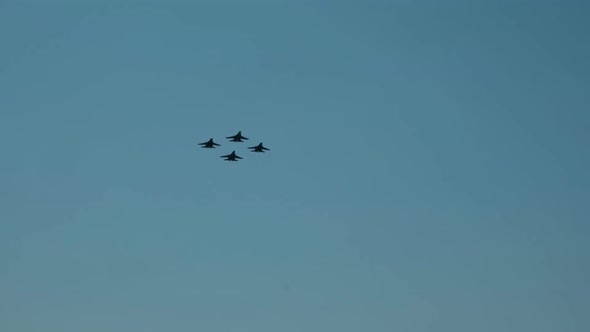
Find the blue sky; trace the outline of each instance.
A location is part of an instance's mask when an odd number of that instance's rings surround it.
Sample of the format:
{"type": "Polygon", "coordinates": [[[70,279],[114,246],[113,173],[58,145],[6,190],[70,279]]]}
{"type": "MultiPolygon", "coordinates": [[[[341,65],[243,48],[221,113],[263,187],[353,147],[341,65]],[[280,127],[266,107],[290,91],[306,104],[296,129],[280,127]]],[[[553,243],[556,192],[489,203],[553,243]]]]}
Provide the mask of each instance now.
{"type": "Polygon", "coordinates": [[[167,2],[159,1],[0,2],[0,330],[17,332],[132,331],[520,331],[586,331],[590,329],[590,243],[589,111],[590,44],[586,41],[590,6],[583,1],[416,1],[376,2],[167,2]],[[272,150],[263,155],[248,152],[245,147],[262,142],[272,150]],[[234,150],[245,159],[237,163],[223,162],[219,156],[234,150]],[[195,145],[212,137],[223,146],[209,151],[195,145]],[[231,143],[223,138],[242,130],[248,143],[231,143]]]}

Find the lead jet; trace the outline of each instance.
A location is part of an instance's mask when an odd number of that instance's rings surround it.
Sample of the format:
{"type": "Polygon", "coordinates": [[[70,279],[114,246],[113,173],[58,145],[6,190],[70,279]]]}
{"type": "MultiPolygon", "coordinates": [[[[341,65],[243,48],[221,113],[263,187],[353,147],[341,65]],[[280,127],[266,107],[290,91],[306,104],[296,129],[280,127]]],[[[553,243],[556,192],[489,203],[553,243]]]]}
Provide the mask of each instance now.
{"type": "Polygon", "coordinates": [[[215,146],[220,146],[220,144],[214,143],[212,138],[210,138],[210,140],[206,142],[200,143],[197,144],[202,146],[202,148],[215,148],[215,146]]]}
{"type": "Polygon", "coordinates": [[[264,153],[266,149],[267,151],[271,149],[269,149],[263,146],[263,144],[262,142],[256,146],[250,147],[248,147],[248,149],[252,149],[251,152],[259,152],[264,153]]]}
{"type": "Polygon", "coordinates": [[[226,158],[223,160],[228,161],[238,161],[235,159],[243,159],[243,158],[237,155],[236,155],[235,151],[232,151],[232,153],[228,155],[222,156],[220,157],[222,158],[226,158]]]}
{"type": "Polygon", "coordinates": [[[236,135],[227,137],[226,138],[233,142],[244,142],[241,140],[247,140],[249,139],[243,136],[242,135],[240,130],[236,135]]]}

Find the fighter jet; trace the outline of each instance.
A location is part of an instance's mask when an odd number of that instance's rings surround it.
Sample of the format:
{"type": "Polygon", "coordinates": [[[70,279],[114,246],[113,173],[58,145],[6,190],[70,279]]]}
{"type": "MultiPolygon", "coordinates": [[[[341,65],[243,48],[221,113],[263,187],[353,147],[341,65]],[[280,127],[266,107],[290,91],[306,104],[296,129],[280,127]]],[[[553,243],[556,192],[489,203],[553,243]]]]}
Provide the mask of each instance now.
{"type": "Polygon", "coordinates": [[[214,143],[212,138],[210,138],[210,140],[206,142],[200,143],[197,144],[202,146],[202,148],[215,148],[215,146],[220,146],[220,144],[214,143]]]}
{"type": "Polygon", "coordinates": [[[220,157],[222,158],[226,158],[223,160],[228,161],[237,161],[236,158],[239,159],[243,159],[243,158],[237,155],[236,155],[235,151],[232,151],[232,153],[228,155],[222,156],[220,157]]]}
{"type": "Polygon", "coordinates": [[[247,140],[249,139],[243,136],[242,135],[240,130],[236,135],[227,137],[226,138],[233,142],[244,142],[241,140],[247,140]]]}
{"type": "Polygon", "coordinates": [[[252,149],[251,152],[259,152],[264,153],[266,149],[267,150],[271,150],[263,146],[263,144],[262,142],[256,146],[250,147],[248,147],[248,149],[252,149]]]}

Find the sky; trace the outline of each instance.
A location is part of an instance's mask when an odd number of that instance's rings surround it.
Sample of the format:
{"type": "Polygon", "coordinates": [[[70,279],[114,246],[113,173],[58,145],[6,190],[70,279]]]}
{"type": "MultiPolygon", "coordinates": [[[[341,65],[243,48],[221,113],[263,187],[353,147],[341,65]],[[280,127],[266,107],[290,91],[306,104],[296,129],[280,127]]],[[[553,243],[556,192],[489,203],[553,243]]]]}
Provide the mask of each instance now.
{"type": "Polygon", "coordinates": [[[16,332],[305,331],[575,332],[590,331],[590,157],[588,146],[590,139],[590,44],[588,40],[590,4],[584,1],[521,0],[517,1],[207,1],[12,1],[0,1],[0,330],[16,332]],[[249,141],[233,144],[224,138],[241,130],[249,141]],[[271,150],[264,154],[250,153],[246,148],[261,142],[271,150]],[[227,163],[219,157],[234,151],[245,159],[227,163]],[[212,138],[222,146],[203,150],[197,144],[212,138]]]}

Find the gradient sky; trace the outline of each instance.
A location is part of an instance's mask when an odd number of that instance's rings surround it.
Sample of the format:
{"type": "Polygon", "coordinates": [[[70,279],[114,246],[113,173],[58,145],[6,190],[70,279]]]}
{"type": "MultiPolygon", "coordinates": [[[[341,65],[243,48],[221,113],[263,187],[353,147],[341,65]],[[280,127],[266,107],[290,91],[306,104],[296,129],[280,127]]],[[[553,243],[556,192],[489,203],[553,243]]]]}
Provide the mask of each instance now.
{"type": "Polygon", "coordinates": [[[587,1],[356,1],[315,2],[277,1],[212,2],[126,1],[0,1],[0,330],[15,332],[242,331],[439,332],[590,332],[590,151],[590,44],[588,40],[590,6],[587,1]],[[249,152],[244,148],[262,142],[272,150],[264,155],[249,152]],[[248,143],[229,143],[224,138],[242,129],[248,143]],[[209,151],[195,145],[212,137],[223,146],[209,151]],[[234,151],[246,158],[236,163],[225,162],[218,156],[234,151]]]}

